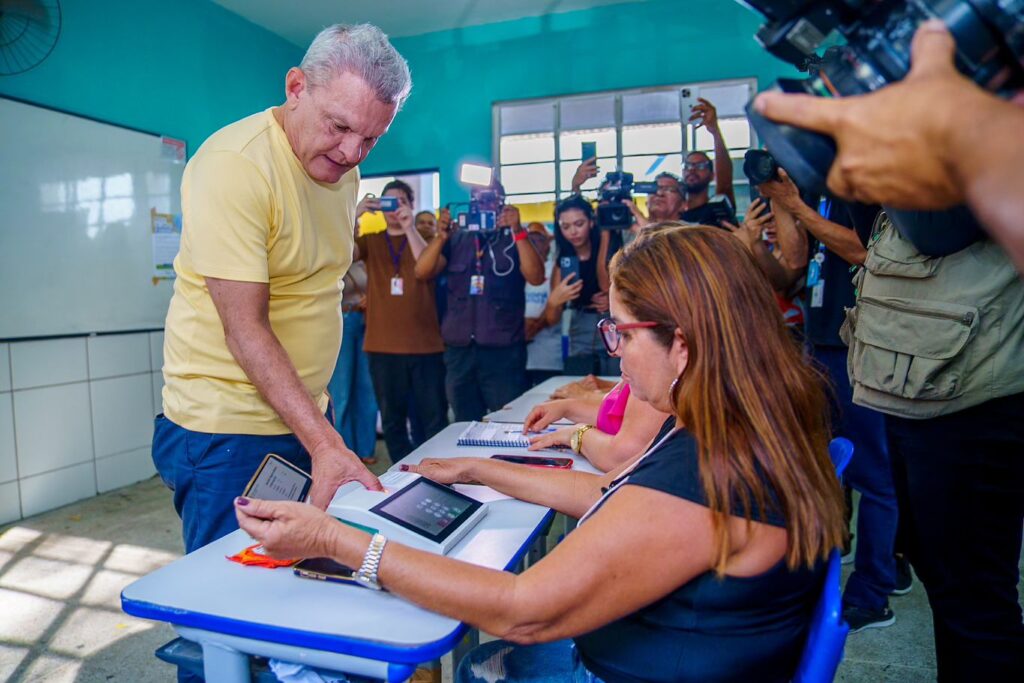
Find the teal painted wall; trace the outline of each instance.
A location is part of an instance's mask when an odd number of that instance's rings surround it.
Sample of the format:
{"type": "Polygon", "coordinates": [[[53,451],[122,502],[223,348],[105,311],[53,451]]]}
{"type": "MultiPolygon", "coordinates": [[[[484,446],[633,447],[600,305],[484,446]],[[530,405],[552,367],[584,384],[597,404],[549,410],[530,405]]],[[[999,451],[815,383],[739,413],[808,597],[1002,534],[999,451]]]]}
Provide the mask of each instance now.
{"type": "Polygon", "coordinates": [[[641,4],[625,4],[395,39],[394,44],[410,63],[414,81],[413,94],[389,131],[364,164],[364,173],[380,173],[434,167],[441,169],[441,202],[465,198],[465,191],[457,182],[457,166],[467,157],[491,160],[492,103],[498,101],[741,77],[757,77],[762,88],[780,74],[792,74],[787,66],[765,53],[752,37],[760,24],[759,17],[732,0],[660,0],[641,4]]]}
{"type": "Polygon", "coordinates": [[[237,119],[283,101],[284,76],[288,68],[300,62],[304,50],[206,0],[63,0],[63,31],[53,53],[39,66],[24,74],[0,77],[0,94],[120,124],[186,139],[191,154],[212,132],[237,119]]]}

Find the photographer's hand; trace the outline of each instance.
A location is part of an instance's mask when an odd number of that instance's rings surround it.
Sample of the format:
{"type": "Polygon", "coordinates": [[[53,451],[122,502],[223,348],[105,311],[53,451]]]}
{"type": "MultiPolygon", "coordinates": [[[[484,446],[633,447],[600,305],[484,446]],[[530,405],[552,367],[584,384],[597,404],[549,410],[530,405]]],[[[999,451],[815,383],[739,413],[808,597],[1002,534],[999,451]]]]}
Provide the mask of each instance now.
{"type": "Polygon", "coordinates": [[[868,95],[831,99],[774,93],[761,94],[754,103],[759,112],[768,118],[833,136],[839,150],[828,176],[828,187],[838,195],[871,204],[885,204],[896,208],[941,209],[964,202],[967,177],[958,172],[962,166],[960,151],[971,154],[953,143],[958,138],[991,135],[983,114],[990,109],[992,97],[957,72],[953,64],[955,42],[941,21],[928,21],[919,28],[912,45],[912,67],[906,79],[868,95]]]}
{"type": "Polygon", "coordinates": [[[356,217],[357,219],[365,213],[370,212],[376,212],[380,210],[380,199],[372,194],[366,194],[358,203],[356,207],[356,217]]]}
{"type": "Polygon", "coordinates": [[[437,220],[438,231],[437,236],[446,241],[457,229],[457,225],[452,220],[450,208],[445,207],[440,210],[437,220]]]}
{"type": "Polygon", "coordinates": [[[703,98],[698,98],[698,104],[693,106],[689,121],[695,128],[703,126],[710,131],[714,131],[718,129],[718,124],[717,111],[713,104],[708,100],[703,98]]]}
{"type": "Polygon", "coordinates": [[[637,232],[641,229],[650,225],[650,219],[636,206],[634,202],[628,199],[623,200],[623,202],[629,209],[635,220],[634,224],[630,227],[630,231],[637,232]]]}
{"type": "Polygon", "coordinates": [[[768,209],[768,203],[759,198],[750,204],[741,225],[737,226],[726,221],[722,222],[744,245],[748,250],[752,250],[756,244],[762,240],[762,236],[765,225],[772,220],[773,216],[768,209]]]}
{"type": "Polygon", "coordinates": [[[597,176],[599,172],[597,165],[597,158],[593,157],[589,159],[584,160],[576,170],[572,180],[572,194],[579,193],[582,186],[586,181],[597,176]]]}
{"type": "Polygon", "coordinates": [[[807,208],[800,196],[799,190],[785,170],[780,168],[778,172],[779,180],[772,180],[757,186],[759,193],[772,201],[773,205],[781,207],[792,214],[797,215],[807,208]]]}

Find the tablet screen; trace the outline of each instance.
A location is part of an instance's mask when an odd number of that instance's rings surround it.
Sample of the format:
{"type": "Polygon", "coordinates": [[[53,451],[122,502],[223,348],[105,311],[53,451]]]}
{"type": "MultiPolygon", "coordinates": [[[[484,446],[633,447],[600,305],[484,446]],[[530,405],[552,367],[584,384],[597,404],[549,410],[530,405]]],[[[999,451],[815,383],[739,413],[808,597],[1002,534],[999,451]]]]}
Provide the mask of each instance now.
{"type": "Polygon", "coordinates": [[[421,478],[406,488],[374,507],[371,511],[429,539],[438,542],[448,537],[460,524],[471,516],[483,504],[454,490],[425,478],[421,478]]]}
{"type": "Polygon", "coordinates": [[[280,458],[271,454],[267,456],[260,468],[243,495],[253,498],[274,501],[278,500],[295,501],[300,501],[304,500],[311,484],[311,478],[306,473],[280,458]]]}

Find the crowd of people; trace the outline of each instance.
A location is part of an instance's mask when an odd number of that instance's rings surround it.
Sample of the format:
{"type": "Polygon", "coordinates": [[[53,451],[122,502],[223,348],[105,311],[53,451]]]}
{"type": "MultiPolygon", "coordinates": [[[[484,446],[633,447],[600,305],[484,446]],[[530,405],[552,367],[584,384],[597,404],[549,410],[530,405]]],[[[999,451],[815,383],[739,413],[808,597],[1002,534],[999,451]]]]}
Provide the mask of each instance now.
{"type": "MultiPolygon", "coordinates": [[[[365,582],[504,638],[468,656],[460,680],[527,680],[515,672],[542,671],[553,680],[791,680],[830,552],[853,545],[854,570],[845,586],[843,616],[853,631],[893,624],[890,597],[910,590],[911,566],[923,583],[933,611],[939,680],[1011,679],[1024,668],[1024,630],[1016,585],[1024,506],[1024,362],[1024,284],[1006,250],[972,223],[972,239],[952,252],[934,253],[908,235],[955,229],[975,219],[967,209],[938,214],[914,211],[990,195],[988,187],[898,203],[852,172],[832,177],[832,196],[808,197],[783,171],[755,188],[760,196],[740,220],[734,214],[733,168],[711,101],[695,106],[692,121],[707,128],[716,149],[687,155],[679,176],[662,173],[644,211],[631,201],[632,226],[611,231],[599,223],[601,202],[578,191],[598,171],[595,159],[585,159],[547,225],[523,222],[498,183],[474,191],[474,207],[496,214],[494,230],[463,230],[447,209],[413,214],[414,190],[397,180],[381,192],[398,202],[381,233],[360,234],[358,218],[381,207],[379,197],[356,198],[353,172],[394,117],[412,86],[404,61],[375,28],[335,26],[318,35],[301,66],[288,72],[285,104],[227,127],[204,145],[185,169],[183,252],[175,264],[179,279],[167,324],[164,407],[154,438],[154,460],[175,495],[189,551],[241,525],[274,557],[330,557],[352,567],[374,567],[365,582]],[[493,571],[403,546],[338,523],[322,512],[338,484],[354,480],[381,487],[358,461],[373,456],[370,423],[379,406],[385,445],[396,463],[449,421],[477,420],[557,372],[586,376],[534,408],[524,424],[534,449],[569,447],[605,474],[541,470],[490,460],[457,457],[404,467],[442,483],[475,482],[580,519],[580,526],[521,576],[493,571]],[[232,498],[268,449],[313,472],[312,505],[232,498]],[[837,435],[855,443],[845,483],[860,494],[856,528],[827,449],[837,435]],[[345,277],[342,317],[346,337],[334,364],[339,323],[337,283],[345,277]],[[313,228],[330,211],[345,217],[341,232],[313,228]],[[574,425],[548,432],[546,427],[565,417],[574,425]]],[[[961,89],[948,50],[925,45],[949,36],[927,25],[915,42],[915,70],[907,84],[938,78],[961,89]]],[[[830,101],[816,120],[780,96],[757,103],[766,117],[793,118],[819,130],[845,123],[830,101]]],[[[1015,255],[1022,241],[1002,210],[971,208],[1015,255]]],[[[864,129],[836,130],[841,161],[864,153],[854,142],[864,129]]],[[[996,118],[1020,126],[999,104],[996,118]]]]}

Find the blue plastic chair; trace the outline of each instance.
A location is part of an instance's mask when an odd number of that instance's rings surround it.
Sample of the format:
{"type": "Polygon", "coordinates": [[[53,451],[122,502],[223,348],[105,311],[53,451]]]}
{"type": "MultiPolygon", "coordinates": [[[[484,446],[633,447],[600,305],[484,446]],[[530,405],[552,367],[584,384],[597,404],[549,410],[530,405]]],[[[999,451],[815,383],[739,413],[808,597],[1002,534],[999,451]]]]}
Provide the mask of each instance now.
{"type": "MultiPolygon", "coordinates": [[[[833,681],[837,669],[843,658],[845,643],[850,627],[842,620],[841,577],[841,551],[837,548],[832,550],[829,556],[822,594],[815,608],[807,641],[793,681],[797,683],[827,683],[833,681]]],[[[853,444],[845,438],[836,438],[830,443],[829,452],[840,480],[853,455],[853,444]]]]}

